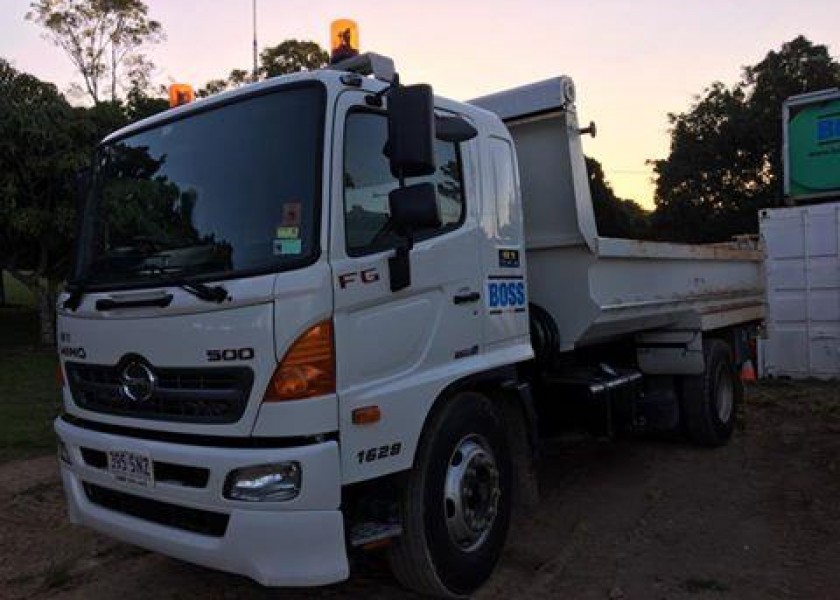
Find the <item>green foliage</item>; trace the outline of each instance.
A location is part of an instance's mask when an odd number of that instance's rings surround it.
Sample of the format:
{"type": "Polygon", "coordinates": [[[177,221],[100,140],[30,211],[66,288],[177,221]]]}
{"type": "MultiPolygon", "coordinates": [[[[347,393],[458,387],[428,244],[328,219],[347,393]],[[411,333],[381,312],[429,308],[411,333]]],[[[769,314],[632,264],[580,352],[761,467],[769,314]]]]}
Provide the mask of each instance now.
{"type": "Polygon", "coordinates": [[[102,99],[103,87],[108,89],[111,101],[116,101],[124,90],[147,90],[153,66],[141,51],[143,46],[164,40],[161,23],[148,19],[148,7],[140,0],[37,0],[31,4],[31,10],[25,17],[44,27],[47,32],[46,37],[65,52],[81,76],[84,90],[97,105],[102,99]]]}
{"type": "Polygon", "coordinates": [[[307,70],[313,70],[321,68],[327,65],[329,60],[329,54],[316,43],[311,41],[300,41],[291,39],[282,42],[275,46],[263,49],[260,55],[260,74],[266,78],[307,70]]]}
{"type": "MultiPolygon", "coordinates": [[[[302,40],[288,39],[275,46],[264,48],[260,53],[259,77],[264,79],[281,75],[307,70],[313,70],[324,67],[329,62],[329,54],[315,42],[302,40]]],[[[227,78],[210,80],[200,89],[195,93],[200,97],[204,97],[241,86],[254,81],[252,72],[241,69],[234,69],[229,74],[227,78]]]]}
{"type": "Polygon", "coordinates": [[[659,239],[687,242],[710,242],[727,240],[737,233],[757,233],[757,213],[759,209],[780,205],[782,196],[782,136],[781,107],[784,100],[793,95],[840,85],[840,65],[832,59],[826,46],[816,45],[801,36],[770,52],[759,63],[744,68],[741,81],[730,87],[718,81],[709,86],[686,113],[668,115],[671,125],[671,147],[668,159],[652,161],[657,181],[653,230],[659,239]]]}
{"type": "Polygon", "coordinates": [[[79,169],[88,166],[94,147],[105,134],[125,125],[130,119],[145,116],[166,107],[165,101],[150,98],[138,92],[131,96],[127,105],[117,102],[101,102],[90,108],[71,107],[53,85],[16,70],[5,60],[0,59],[0,267],[25,286],[36,299],[41,315],[42,338],[45,343],[53,343],[53,307],[57,284],[68,276],[76,225],[76,205],[79,192],[76,175],[79,169]]]}
{"type": "MultiPolygon", "coordinates": [[[[34,299],[30,291],[24,285],[7,273],[0,271],[0,276],[3,280],[3,286],[5,293],[5,306],[10,307],[34,307],[34,299]]],[[[7,332],[4,328],[4,337],[7,332]]],[[[1,309],[4,305],[0,304],[1,309]]]]}
{"type": "Polygon", "coordinates": [[[593,158],[585,157],[590,183],[590,190],[599,236],[635,239],[645,239],[649,237],[649,213],[634,201],[618,198],[607,181],[601,164],[593,158]]]}
{"type": "Polygon", "coordinates": [[[148,95],[143,91],[137,88],[133,88],[128,94],[124,109],[125,118],[130,122],[146,118],[163,111],[169,109],[169,102],[167,98],[156,97],[148,95]]]}
{"type": "Polygon", "coordinates": [[[67,258],[67,249],[74,230],[74,172],[87,162],[87,130],[76,109],[71,108],[53,85],[44,83],[29,75],[18,72],[0,58],[0,266],[12,270],[23,268],[37,270],[37,275],[51,277],[67,258]]]}

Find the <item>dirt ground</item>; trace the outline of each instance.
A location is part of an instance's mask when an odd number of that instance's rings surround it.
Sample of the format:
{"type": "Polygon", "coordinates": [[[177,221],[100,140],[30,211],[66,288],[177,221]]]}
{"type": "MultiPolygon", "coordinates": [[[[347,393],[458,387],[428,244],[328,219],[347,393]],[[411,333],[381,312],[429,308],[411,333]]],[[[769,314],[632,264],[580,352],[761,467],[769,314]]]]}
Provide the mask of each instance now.
{"type": "MultiPolygon", "coordinates": [[[[710,450],[664,440],[580,441],[551,444],[541,463],[542,503],[519,517],[495,577],[477,595],[481,598],[662,599],[767,598],[840,599],[840,386],[834,384],[777,382],[754,385],[748,392],[744,427],[726,448],[710,450]]],[[[215,572],[117,543],[67,523],[53,455],[41,458],[16,461],[0,466],[0,596],[7,598],[88,598],[129,600],[136,598],[399,598],[409,596],[394,583],[377,554],[356,564],[350,582],[313,590],[267,590],[240,577],[215,572]]]]}

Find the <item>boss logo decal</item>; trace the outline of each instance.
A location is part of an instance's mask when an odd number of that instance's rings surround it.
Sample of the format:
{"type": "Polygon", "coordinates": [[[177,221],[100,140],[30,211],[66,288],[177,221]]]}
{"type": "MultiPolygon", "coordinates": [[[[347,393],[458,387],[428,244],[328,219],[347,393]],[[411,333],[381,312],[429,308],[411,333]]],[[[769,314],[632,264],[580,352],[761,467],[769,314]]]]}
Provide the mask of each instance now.
{"type": "Polygon", "coordinates": [[[490,276],[486,283],[486,301],[489,314],[494,315],[510,312],[525,312],[527,303],[527,297],[524,280],[520,277],[490,276]]]}

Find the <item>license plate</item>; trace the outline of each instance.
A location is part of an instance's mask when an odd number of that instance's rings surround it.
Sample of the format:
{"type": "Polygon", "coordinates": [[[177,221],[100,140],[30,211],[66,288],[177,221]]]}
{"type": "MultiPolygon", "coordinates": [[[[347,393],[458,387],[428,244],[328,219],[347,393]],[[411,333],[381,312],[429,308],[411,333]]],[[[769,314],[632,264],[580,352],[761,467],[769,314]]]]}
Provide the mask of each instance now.
{"type": "Polygon", "coordinates": [[[153,462],[148,454],[129,451],[117,450],[110,450],[107,454],[107,465],[109,473],[116,479],[120,481],[140,486],[149,487],[154,485],[154,481],[153,462]]]}

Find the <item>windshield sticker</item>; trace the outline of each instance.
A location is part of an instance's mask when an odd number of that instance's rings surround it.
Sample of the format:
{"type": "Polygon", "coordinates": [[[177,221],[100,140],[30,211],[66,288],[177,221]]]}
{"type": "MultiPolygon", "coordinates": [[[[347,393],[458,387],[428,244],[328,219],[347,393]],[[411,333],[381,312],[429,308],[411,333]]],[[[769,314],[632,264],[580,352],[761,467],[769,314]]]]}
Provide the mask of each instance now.
{"type": "Polygon", "coordinates": [[[300,239],[293,239],[273,238],[273,254],[276,256],[297,255],[301,254],[302,248],[302,243],[300,239]]]}
{"type": "Polygon", "coordinates": [[[301,202],[290,202],[283,205],[282,220],[281,225],[285,227],[295,227],[301,224],[301,202]]]}
{"type": "Polygon", "coordinates": [[[299,227],[293,226],[286,226],[288,227],[281,226],[276,229],[276,237],[284,239],[296,239],[300,238],[299,227]]]}
{"type": "Polygon", "coordinates": [[[499,268],[520,268],[520,257],[518,249],[500,248],[498,252],[499,268]]]}

